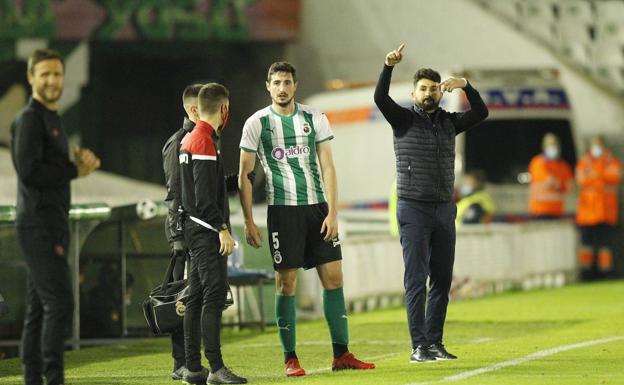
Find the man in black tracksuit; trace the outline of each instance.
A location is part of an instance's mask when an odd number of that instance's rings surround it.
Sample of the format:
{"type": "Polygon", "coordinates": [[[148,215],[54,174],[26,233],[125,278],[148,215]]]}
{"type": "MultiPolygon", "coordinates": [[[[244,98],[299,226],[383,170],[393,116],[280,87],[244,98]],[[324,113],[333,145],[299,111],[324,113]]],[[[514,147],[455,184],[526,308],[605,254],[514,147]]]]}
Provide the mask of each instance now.
{"type": "Polygon", "coordinates": [[[413,108],[405,108],[396,104],[388,95],[392,69],[402,58],[403,44],[397,49],[388,54],[374,94],[375,102],[392,128],[396,159],[398,203],[397,214],[405,267],[404,281],[406,293],[406,305],[413,348],[410,362],[421,362],[458,358],[445,350],[442,339],[452,277],[456,241],[455,226],[456,207],[452,200],[454,183],[455,136],[484,120],[488,114],[487,108],[479,94],[464,78],[450,78],[442,82],[438,73],[430,69],[419,69],[414,77],[413,108]],[[443,91],[451,92],[456,88],[463,88],[472,109],[462,113],[450,113],[438,107],[443,91]],[[425,301],[427,276],[431,282],[427,301],[425,301]]]}
{"type": "MultiPolygon", "coordinates": [[[[187,115],[184,119],[182,127],[175,132],[166,142],[162,150],[163,164],[167,190],[166,200],[168,207],[168,214],[165,221],[165,232],[175,263],[172,277],[174,281],[183,279],[187,255],[187,250],[184,238],[183,224],[184,218],[181,193],[180,168],[179,158],[181,143],[184,137],[191,132],[199,119],[197,98],[203,84],[194,84],[186,87],[183,93],[183,105],[187,115]]],[[[174,360],[174,369],[171,375],[174,380],[183,379],[185,365],[184,332],[181,328],[173,332],[171,336],[172,346],[172,356],[174,360]]],[[[238,173],[225,178],[226,187],[228,192],[238,191],[238,173]]],[[[225,307],[232,304],[231,300],[226,302],[225,307]]],[[[252,181],[254,176],[249,176],[252,181]]]]}
{"type": "Polygon", "coordinates": [[[72,322],[73,300],[67,256],[69,245],[69,229],[70,181],[79,176],[86,176],[99,167],[100,161],[91,151],[78,148],[74,150],[75,162],[70,162],[68,144],[58,112],[58,101],[62,93],[64,78],[64,61],[57,52],[50,50],[36,50],[29,59],[27,73],[32,89],[32,96],[28,103],[18,115],[12,125],[11,156],[18,178],[16,230],[18,243],[28,269],[26,309],[22,338],[22,356],[25,385],[41,385],[45,375],[48,385],[59,385],[64,383],[64,341],[72,322]]]}
{"type": "MultiPolygon", "coordinates": [[[[182,127],[173,134],[166,142],[162,150],[163,164],[167,190],[166,202],[168,206],[168,214],[165,221],[165,231],[171,250],[172,256],[175,260],[173,275],[174,281],[183,279],[187,256],[187,252],[184,240],[181,192],[179,154],[180,144],[185,135],[192,131],[198,118],[197,111],[197,97],[202,84],[194,84],[186,87],[183,93],[183,105],[188,116],[184,118],[182,127]]],[[[171,374],[172,379],[177,380],[183,379],[185,366],[184,329],[172,331],[171,337],[172,347],[172,356],[174,360],[174,368],[171,374]]]]}
{"type": "Polygon", "coordinates": [[[227,256],[233,251],[234,241],[230,232],[229,209],[222,160],[217,146],[218,136],[227,122],[229,103],[229,92],[221,84],[209,83],[202,87],[198,96],[199,115],[200,119],[191,133],[183,140],[179,155],[182,199],[182,203],[186,216],[184,235],[191,259],[191,265],[189,273],[189,297],[186,304],[186,312],[184,320],[186,361],[184,380],[190,383],[201,382],[205,375],[205,370],[201,367],[200,342],[200,334],[203,340],[206,357],[210,365],[210,373],[206,382],[213,384],[231,383],[235,384],[246,383],[245,379],[234,374],[225,366],[221,355],[220,342],[221,319],[227,293],[227,256]]]}

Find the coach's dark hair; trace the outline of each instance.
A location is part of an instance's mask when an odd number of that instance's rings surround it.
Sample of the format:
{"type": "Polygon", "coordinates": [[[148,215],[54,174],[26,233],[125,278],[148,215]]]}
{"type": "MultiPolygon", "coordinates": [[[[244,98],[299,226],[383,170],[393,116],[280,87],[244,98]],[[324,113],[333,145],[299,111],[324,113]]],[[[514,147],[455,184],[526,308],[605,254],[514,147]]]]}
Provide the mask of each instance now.
{"type": "Polygon", "coordinates": [[[198,106],[201,114],[213,114],[217,112],[221,104],[229,98],[229,91],[223,85],[216,83],[209,83],[203,86],[202,86],[198,94],[198,106]]]}
{"type": "Polygon", "coordinates": [[[200,91],[203,86],[203,84],[191,84],[186,87],[183,92],[182,97],[183,104],[187,104],[191,101],[188,99],[197,98],[198,96],[200,91]]]}
{"type": "Polygon", "coordinates": [[[440,74],[436,71],[432,69],[428,68],[422,68],[418,70],[417,71],[413,78],[413,85],[416,86],[417,82],[422,79],[426,79],[439,83],[441,82],[441,78],[440,74]]]}
{"type": "Polygon", "coordinates": [[[34,68],[39,62],[47,60],[55,59],[60,61],[63,67],[63,72],[65,68],[65,63],[63,58],[60,53],[54,50],[50,49],[36,49],[31,55],[28,60],[27,66],[27,70],[29,74],[34,74],[34,68]]]}
{"type": "Polygon", "coordinates": [[[294,66],[288,62],[280,61],[281,62],[276,62],[272,64],[269,68],[267,76],[267,82],[270,82],[273,74],[280,72],[284,72],[292,74],[293,81],[297,82],[296,75],[296,70],[294,66]]]}

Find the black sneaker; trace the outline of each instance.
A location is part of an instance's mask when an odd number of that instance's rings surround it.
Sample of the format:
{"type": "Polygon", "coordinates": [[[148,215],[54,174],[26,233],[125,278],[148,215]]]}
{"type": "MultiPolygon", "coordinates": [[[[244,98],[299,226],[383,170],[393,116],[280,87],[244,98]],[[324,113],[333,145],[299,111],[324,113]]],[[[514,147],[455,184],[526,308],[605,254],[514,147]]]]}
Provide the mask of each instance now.
{"type": "Polygon", "coordinates": [[[171,374],[171,378],[174,380],[182,380],[186,369],[184,365],[183,365],[173,370],[171,374]]]}
{"type": "Polygon", "coordinates": [[[204,367],[199,371],[194,372],[185,368],[182,380],[186,384],[197,385],[201,384],[201,385],[205,384],[207,379],[209,375],[209,369],[204,367]]]}
{"type": "Polygon", "coordinates": [[[224,366],[215,372],[211,372],[207,380],[207,384],[247,384],[247,378],[240,377],[235,374],[229,369],[224,366]]]}
{"type": "Polygon", "coordinates": [[[454,360],[458,359],[458,357],[452,354],[447,351],[442,343],[436,343],[428,346],[427,348],[431,355],[437,360],[454,360]]]}
{"type": "Polygon", "coordinates": [[[414,349],[413,350],[410,359],[410,363],[411,363],[434,362],[436,359],[424,345],[419,345],[414,349]]]}

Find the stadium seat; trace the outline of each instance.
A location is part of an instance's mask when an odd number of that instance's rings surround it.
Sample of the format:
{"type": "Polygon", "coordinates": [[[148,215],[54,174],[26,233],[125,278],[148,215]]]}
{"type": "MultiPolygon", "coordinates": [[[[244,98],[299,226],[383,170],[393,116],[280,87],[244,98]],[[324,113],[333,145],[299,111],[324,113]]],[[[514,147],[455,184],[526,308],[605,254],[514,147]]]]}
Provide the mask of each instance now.
{"type": "Polygon", "coordinates": [[[263,286],[267,284],[272,284],[274,280],[274,273],[262,270],[252,270],[239,267],[228,267],[228,278],[229,284],[235,288],[235,302],[237,305],[237,320],[236,325],[240,328],[249,325],[258,325],[263,332],[266,325],[266,318],[264,314],[264,309],[263,286]],[[240,288],[248,286],[257,288],[257,296],[260,320],[255,321],[243,321],[243,304],[241,301],[240,288]]]}
{"type": "Polygon", "coordinates": [[[524,19],[529,19],[546,23],[552,23],[555,19],[553,9],[553,2],[546,0],[527,0],[518,2],[520,8],[521,14],[524,19]]]}
{"type": "Polygon", "coordinates": [[[596,66],[592,71],[595,76],[601,83],[610,88],[614,91],[619,91],[620,93],[624,93],[624,66],[596,66]]]}
{"type": "Polygon", "coordinates": [[[558,43],[558,39],[557,35],[554,30],[554,24],[550,23],[545,23],[541,20],[523,19],[520,23],[520,25],[524,31],[528,34],[538,38],[543,41],[550,45],[556,46],[558,43]]]}
{"type": "Polygon", "coordinates": [[[597,19],[604,22],[608,20],[617,22],[624,23],[624,1],[620,0],[603,0],[601,1],[597,1],[594,3],[596,8],[596,13],[597,19]]]}
{"type": "Polygon", "coordinates": [[[556,28],[559,39],[561,44],[572,43],[590,43],[593,41],[592,36],[590,32],[591,24],[584,22],[580,22],[565,20],[563,20],[556,24],[556,28]]]}
{"type": "Polygon", "coordinates": [[[607,42],[616,43],[624,43],[624,19],[619,21],[609,20],[598,20],[596,24],[596,40],[600,42],[609,43],[607,42]]]}
{"type": "Polygon", "coordinates": [[[590,23],[594,21],[594,14],[591,3],[585,0],[566,0],[558,3],[559,15],[561,20],[581,22],[590,23]]]}
{"type": "Polygon", "coordinates": [[[624,44],[601,43],[597,43],[593,45],[593,59],[596,66],[619,66],[624,65],[624,44]]]}
{"type": "Polygon", "coordinates": [[[501,0],[495,1],[483,0],[479,0],[479,3],[484,7],[489,9],[495,13],[515,21],[518,20],[521,15],[520,2],[513,0],[501,0]]]}
{"type": "Polygon", "coordinates": [[[573,41],[570,41],[566,43],[562,43],[561,47],[561,51],[564,56],[573,61],[581,65],[586,68],[590,68],[593,63],[591,52],[592,52],[589,44],[581,43],[573,41]]]}

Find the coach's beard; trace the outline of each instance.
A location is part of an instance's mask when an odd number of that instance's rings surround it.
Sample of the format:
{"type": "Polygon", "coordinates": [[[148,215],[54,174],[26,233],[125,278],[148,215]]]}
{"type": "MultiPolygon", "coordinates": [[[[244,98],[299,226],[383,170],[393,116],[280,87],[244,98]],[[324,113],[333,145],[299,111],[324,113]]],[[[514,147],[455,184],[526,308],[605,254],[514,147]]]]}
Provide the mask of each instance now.
{"type": "Polygon", "coordinates": [[[418,103],[417,102],[418,106],[427,112],[431,112],[435,111],[438,107],[440,102],[436,102],[433,98],[429,97],[422,99],[422,102],[418,103]]]}

